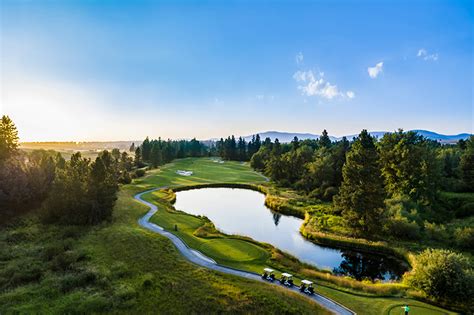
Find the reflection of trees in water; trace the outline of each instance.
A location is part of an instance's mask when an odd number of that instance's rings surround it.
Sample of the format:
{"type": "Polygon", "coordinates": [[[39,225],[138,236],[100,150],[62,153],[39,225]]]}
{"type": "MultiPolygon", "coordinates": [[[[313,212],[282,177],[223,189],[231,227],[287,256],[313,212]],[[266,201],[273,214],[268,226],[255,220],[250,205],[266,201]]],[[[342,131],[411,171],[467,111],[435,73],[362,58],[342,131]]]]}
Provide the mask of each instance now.
{"type": "Polygon", "coordinates": [[[402,273],[404,272],[403,267],[398,261],[386,257],[349,251],[343,251],[342,254],[343,260],[339,266],[333,269],[333,272],[338,275],[344,275],[352,277],[358,280],[369,279],[374,280],[376,279],[395,280],[399,279],[402,273]]]}
{"type": "Polygon", "coordinates": [[[278,225],[281,218],[281,214],[275,213],[273,213],[273,220],[276,227],[278,225]]]}

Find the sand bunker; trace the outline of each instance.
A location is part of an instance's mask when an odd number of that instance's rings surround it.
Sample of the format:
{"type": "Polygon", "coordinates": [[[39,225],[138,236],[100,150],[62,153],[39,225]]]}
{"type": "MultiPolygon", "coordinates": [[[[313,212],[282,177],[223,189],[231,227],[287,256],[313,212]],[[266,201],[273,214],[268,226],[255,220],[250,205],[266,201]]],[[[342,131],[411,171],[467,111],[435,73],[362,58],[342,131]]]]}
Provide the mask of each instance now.
{"type": "Polygon", "coordinates": [[[178,170],[175,172],[179,175],[184,176],[190,176],[194,173],[191,171],[178,170]]]}

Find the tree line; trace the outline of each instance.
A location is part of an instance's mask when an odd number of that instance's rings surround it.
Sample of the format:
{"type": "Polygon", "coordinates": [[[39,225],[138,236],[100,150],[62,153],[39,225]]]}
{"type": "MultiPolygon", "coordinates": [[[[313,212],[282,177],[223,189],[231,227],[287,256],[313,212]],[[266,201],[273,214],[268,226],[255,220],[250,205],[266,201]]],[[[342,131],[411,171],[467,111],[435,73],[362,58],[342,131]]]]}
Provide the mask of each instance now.
{"type": "MultiPolygon", "coordinates": [[[[403,222],[396,222],[397,227],[413,224],[417,219],[444,215],[439,196],[439,191],[474,191],[474,138],[451,145],[443,145],[412,132],[399,131],[385,134],[379,141],[364,130],[351,142],[344,138],[339,141],[332,142],[325,129],[318,140],[300,140],[296,138],[290,143],[281,144],[277,139],[273,142],[269,139],[265,139],[260,148],[250,159],[252,168],[262,172],[280,185],[298,190],[313,198],[324,201],[334,201],[334,210],[343,217],[354,235],[374,236],[382,233],[383,223],[390,219],[397,218],[403,222]],[[421,212],[416,214],[413,210],[421,212]]],[[[402,234],[407,231],[397,231],[402,234]]]]}
{"type": "Polygon", "coordinates": [[[0,122],[0,223],[20,213],[33,209],[38,209],[42,219],[47,222],[70,224],[95,224],[111,218],[119,183],[129,183],[131,179],[130,172],[133,168],[133,160],[126,151],[121,153],[118,149],[101,152],[94,161],[83,157],[78,153],[73,154],[67,162],[60,154],[54,151],[36,150],[29,152],[19,150],[19,143],[18,132],[12,120],[7,116],[3,116],[0,122]]]}
{"type": "Polygon", "coordinates": [[[135,157],[134,162],[137,167],[143,167],[147,165],[155,168],[161,165],[168,163],[177,158],[194,157],[201,157],[209,155],[209,149],[205,144],[195,139],[189,140],[169,140],[165,141],[160,138],[151,140],[147,137],[142,143],[141,145],[135,147],[133,143],[129,150],[135,153],[135,157]]]}

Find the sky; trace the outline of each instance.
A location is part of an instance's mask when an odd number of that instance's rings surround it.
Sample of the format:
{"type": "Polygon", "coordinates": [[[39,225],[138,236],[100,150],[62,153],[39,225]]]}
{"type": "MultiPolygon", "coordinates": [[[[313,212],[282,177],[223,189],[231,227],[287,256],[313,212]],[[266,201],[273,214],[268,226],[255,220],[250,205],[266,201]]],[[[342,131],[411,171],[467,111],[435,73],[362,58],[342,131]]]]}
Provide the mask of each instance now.
{"type": "Polygon", "coordinates": [[[45,141],[138,140],[147,137],[206,139],[231,135],[247,135],[268,130],[319,133],[325,128],[334,137],[357,133],[364,128],[372,131],[404,129],[426,129],[445,134],[474,133],[473,94],[473,50],[474,6],[472,1],[231,1],[77,1],[50,1],[0,0],[0,67],[0,114],[9,115],[17,124],[21,141],[45,141]]]}

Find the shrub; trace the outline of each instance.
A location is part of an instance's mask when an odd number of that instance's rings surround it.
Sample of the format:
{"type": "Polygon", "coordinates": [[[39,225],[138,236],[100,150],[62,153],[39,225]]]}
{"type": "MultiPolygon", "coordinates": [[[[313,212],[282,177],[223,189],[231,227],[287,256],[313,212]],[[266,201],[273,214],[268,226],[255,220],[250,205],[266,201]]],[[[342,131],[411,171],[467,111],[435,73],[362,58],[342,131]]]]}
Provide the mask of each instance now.
{"type": "Polygon", "coordinates": [[[470,216],[474,215],[474,202],[464,203],[461,207],[460,206],[456,212],[456,217],[461,218],[469,217],[470,216]]]}
{"type": "Polygon", "coordinates": [[[474,292],[474,282],[473,271],[469,264],[468,260],[462,255],[448,250],[441,250],[427,249],[415,258],[412,271],[409,273],[405,274],[405,280],[408,284],[421,291],[434,300],[456,302],[462,303],[469,300],[474,292]]]}
{"type": "Polygon", "coordinates": [[[145,175],[146,171],[143,169],[138,169],[134,171],[133,175],[135,175],[132,177],[137,178],[142,177],[145,175]]]}
{"type": "Polygon", "coordinates": [[[386,234],[397,238],[413,240],[420,238],[420,227],[418,222],[422,222],[418,214],[418,206],[406,196],[397,196],[385,201],[388,219],[384,228],[386,234]]]}
{"type": "Polygon", "coordinates": [[[455,236],[455,240],[456,244],[458,247],[471,250],[474,249],[474,228],[472,227],[465,227],[463,228],[457,228],[454,234],[455,236]]]}
{"type": "Polygon", "coordinates": [[[420,238],[420,229],[419,225],[415,222],[411,222],[405,217],[400,216],[400,217],[393,218],[389,219],[386,225],[386,233],[391,236],[402,239],[415,240],[420,238]]]}
{"type": "Polygon", "coordinates": [[[424,226],[425,228],[425,233],[428,238],[434,240],[439,241],[443,241],[447,239],[448,238],[448,234],[444,225],[438,225],[434,223],[432,223],[426,222],[424,226]]]}

